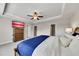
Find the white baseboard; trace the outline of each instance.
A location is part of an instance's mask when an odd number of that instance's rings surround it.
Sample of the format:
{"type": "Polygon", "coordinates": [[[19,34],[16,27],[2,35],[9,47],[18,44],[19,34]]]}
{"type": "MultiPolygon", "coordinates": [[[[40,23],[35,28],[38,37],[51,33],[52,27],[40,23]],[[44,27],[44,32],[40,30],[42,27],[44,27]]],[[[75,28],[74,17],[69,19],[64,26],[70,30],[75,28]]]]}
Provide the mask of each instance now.
{"type": "Polygon", "coordinates": [[[0,43],[0,45],[9,44],[7,43],[12,43],[14,41],[8,41],[0,43]]]}

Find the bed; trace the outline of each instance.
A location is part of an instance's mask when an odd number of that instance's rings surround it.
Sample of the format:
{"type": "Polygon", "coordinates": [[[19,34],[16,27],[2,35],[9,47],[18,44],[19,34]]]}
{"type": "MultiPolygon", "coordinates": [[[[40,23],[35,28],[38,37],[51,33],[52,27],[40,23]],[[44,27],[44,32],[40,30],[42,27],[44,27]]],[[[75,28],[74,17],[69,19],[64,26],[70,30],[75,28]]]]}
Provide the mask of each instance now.
{"type": "MultiPolygon", "coordinates": [[[[25,40],[21,42],[18,44],[16,49],[14,49],[15,53],[16,56],[16,52],[21,56],[79,56],[79,36],[77,37],[73,36],[69,34],[66,33],[62,36],[53,36],[43,35],[37,36],[33,38],[31,38],[27,40],[25,40]]],[[[79,27],[77,32],[79,33],[79,27]]]]}
{"type": "Polygon", "coordinates": [[[18,52],[19,56],[59,56],[60,55],[59,46],[59,41],[58,37],[54,36],[40,35],[41,36],[37,36],[33,38],[26,40],[23,41],[18,44],[16,49],[14,49],[15,53],[15,57],[16,56],[16,52],[17,54],[18,52]]]}
{"type": "Polygon", "coordinates": [[[43,35],[39,36],[26,40],[23,41],[18,44],[16,49],[13,50],[15,50],[15,54],[16,56],[16,51],[19,55],[20,56],[79,56],[79,38],[77,38],[73,36],[66,34],[64,35],[66,36],[57,37],[59,36],[55,37],[57,36],[49,36],[43,35]],[[59,39],[63,38],[62,39],[62,40],[59,39]]]}
{"type": "Polygon", "coordinates": [[[27,40],[25,40],[21,42],[16,46],[18,47],[14,49],[15,53],[16,56],[16,52],[21,56],[32,56],[32,54],[36,47],[41,43],[47,38],[50,36],[46,35],[39,35],[41,36],[37,36],[33,38],[31,38],[27,40]]]}

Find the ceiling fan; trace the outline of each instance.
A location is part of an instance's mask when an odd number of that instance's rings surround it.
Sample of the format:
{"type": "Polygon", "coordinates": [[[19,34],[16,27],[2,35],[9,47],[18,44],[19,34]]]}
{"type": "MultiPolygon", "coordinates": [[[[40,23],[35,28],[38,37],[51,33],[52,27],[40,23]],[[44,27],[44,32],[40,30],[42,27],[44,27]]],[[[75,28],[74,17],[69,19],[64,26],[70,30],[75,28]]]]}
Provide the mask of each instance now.
{"type": "Polygon", "coordinates": [[[36,11],[34,11],[32,15],[27,15],[27,16],[31,17],[31,20],[41,20],[39,19],[44,17],[45,16],[39,15],[40,14],[36,11]]]}

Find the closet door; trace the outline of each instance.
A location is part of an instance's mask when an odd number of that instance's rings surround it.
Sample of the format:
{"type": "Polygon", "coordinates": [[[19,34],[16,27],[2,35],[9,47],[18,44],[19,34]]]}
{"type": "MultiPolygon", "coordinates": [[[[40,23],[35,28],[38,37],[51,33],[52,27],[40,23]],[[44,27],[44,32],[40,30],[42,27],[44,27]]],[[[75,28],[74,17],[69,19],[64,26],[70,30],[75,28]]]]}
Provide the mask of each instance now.
{"type": "Polygon", "coordinates": [[[24,39],[24,28],[13,28],[13,40],[14,42],[19,41],[24,39]]]}

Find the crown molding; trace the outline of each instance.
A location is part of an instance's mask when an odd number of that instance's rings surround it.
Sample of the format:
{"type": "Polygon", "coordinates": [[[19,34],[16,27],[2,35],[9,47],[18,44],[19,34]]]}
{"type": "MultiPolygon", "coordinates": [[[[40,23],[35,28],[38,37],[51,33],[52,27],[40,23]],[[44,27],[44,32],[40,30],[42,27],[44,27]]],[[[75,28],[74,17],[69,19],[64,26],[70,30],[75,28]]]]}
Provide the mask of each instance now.
{"type": "Polygon", "coordinates": [[[2,16],[10,19],[13,20],[24,22],[28,24],[32,24],[32,21],[30,20],[26,20],[25,18],[14,15],[10,13],[6,13],[8,14],[2,15],[2,16]]]}
{"type": "Polygon", "coordinates": [[[37,21],[33,21],[34,24],[39,23],[50,21],[56,19],[63,17],[61,16],[63,15],[60,15],[52,17],[46,19],[37,21]]]}

